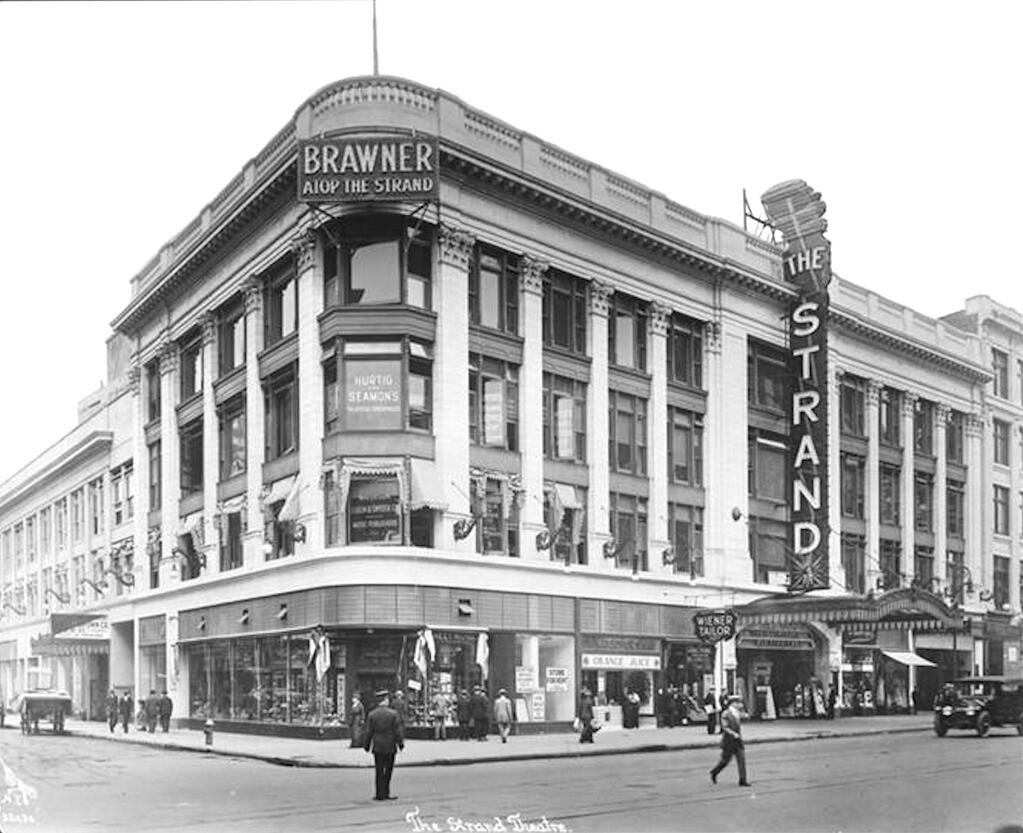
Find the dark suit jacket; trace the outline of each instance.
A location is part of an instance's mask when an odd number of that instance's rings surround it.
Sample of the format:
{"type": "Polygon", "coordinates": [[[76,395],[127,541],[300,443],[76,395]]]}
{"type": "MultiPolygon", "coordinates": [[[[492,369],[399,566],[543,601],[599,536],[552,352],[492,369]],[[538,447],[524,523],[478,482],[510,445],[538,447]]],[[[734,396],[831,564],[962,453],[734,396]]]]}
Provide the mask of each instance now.
{"type": "Polygon", "coordinates": [[[390,707],[381,705],[375,708],[368,716],[365,730],[364,747],[365,751],[370,751],[381,754],[394,754],[399,749],[403,749],[404,740],[401,722],[396,711],[390,707]]]}

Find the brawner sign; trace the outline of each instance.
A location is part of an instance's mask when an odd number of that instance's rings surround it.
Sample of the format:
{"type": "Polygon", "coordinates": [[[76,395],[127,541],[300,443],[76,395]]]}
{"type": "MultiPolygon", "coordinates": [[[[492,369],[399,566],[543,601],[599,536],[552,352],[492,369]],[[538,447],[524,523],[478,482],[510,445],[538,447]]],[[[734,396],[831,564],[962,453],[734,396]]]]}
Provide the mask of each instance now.
{"type": "Polygon", "coordinates": [[[831,245],[824,237],[828,222],[823,217],[827,205],[803,180],[790,180],[769,189],[761,198],[770,221],[782,232],[786,245],[784,264],[785,277],[799,289],[799,295],[789,312],[789,335],[792,382],[790,452],[792,538],[788,561],[788,588],[790,592],[802,592],[829,587],[828,460],[827,435],[827,334],[828,288],[831,278],[831,245]]]}
{"type": "Polygon", "coordinates": [[[298,141],[298,199],[307,202],[339,202],[401,200],[409,199],[420,201],[436,198],[438,190],[438,146],[435,138],[392,136],[357,136],[298,141]]]}

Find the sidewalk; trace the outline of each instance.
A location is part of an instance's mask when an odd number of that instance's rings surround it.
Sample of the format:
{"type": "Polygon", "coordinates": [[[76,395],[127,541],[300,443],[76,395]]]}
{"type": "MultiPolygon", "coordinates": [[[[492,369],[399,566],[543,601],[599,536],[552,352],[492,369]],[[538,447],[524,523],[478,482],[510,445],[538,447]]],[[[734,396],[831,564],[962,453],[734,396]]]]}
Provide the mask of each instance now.
{"type": "MultiPolygon", "coordinates": [[[[399,755],[400,766],[459,765],[503,761],[618,754],[703,748],[718,746],[721,737],[708,735],[703,725],[671,728],[645,728],[634,730],[608,729],[598,733],[594,744],[581,745],[574,733],[514,736],[505,744],[494,734],[486,742],[450,740],[410,740],[399,755]]],[[[134,731],[110,733],[105,723],[68,720],[66,727],[70,735],[153,746],[161,748],[257,759],[284,766],[335,768],[360,768],[373,766],[373,758],[361,749],[350,747],[348,740],[322,741],[220,732],[215,732],[212,746],[205,746],[203,731],[176,729],[152,734],[134,731]]],[[[834,720],[784,720],[743,723],[745,743],[753,744],[907,732],[931,731],[932,713],[924,712],[917,715],[841,718],[834,720]]]]}

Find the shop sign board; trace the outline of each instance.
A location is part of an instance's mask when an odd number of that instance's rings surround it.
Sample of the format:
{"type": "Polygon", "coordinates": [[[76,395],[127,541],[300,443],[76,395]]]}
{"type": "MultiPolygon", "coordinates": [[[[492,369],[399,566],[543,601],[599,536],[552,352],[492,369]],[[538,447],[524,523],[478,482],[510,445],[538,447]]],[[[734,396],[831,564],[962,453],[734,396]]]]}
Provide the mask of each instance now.
{"type": "Polygon", "coordinates": [[[548,666],[545,672],[546,682],[545,687],[547,692],[566,692],[569,690],[568,679],[568,669],[563,667],[556,667],[548,666]]]}
{"type": "Polygon", "coordinates": [[[539,688],[536,668],[531,666],[517,666],[515,670],[515,687],[517,692],[523,692],[532,691],[539,688]]]}
{"type": "Polygon", "coordinates": [[[412,200],[420,202],[437,198],[439,191],[438,165],[439,161],[438,141],[434,136],[386,135],[350,135],[341,137],[300,140],[298,144],[298,199],[303,202],[318,203],[329,202],[333,203],[412,200]]]}
{"type": "Polygon", "coordinates": [[[661,656],[644,655],[599,654],[582,653],[581,666],[587,669],[630,670],[634,669],[647,670],[659,670],[661,666],[661,656]]]}
{"type": "Polygon", "coordinates": [[[544,721],[546,717],[546,707],[545,692],[542,689],[531,692],[529,702],[529,707],[530,719],[533,721],[544,721]]]}
{"type": "Polygon", "coordinates": [[[94,640],[98,641],[109,640],[110,636],[110,624],[108,619],[101,618],[66,629],[54,635],[54,640],[94,640]]]}
{"type": "Polygon", "coordinates": [[[828,416],[827,323],[831,274],[831,244],[824,236],[828,223],[823,217],[827,206],[803,180],[791,180],[770,188],[761,199],[770,222],[782,232],[787,247],[783,262],[785,278],[799,290],[789,313],[789,333],[792,383],[790,456],[789,460],[791,539],[788,555],[788,589],[790,593],[829,588],[829,489],[827,436],[828,416]]]}
{"type": "Polygon", "coordinates": [[[349,496],[348,507],[350,540],[354,543],[381,541],[393,542],[400,541],[400,532],[399,497],[396,493],[374,495],[368,494],[361,496],[352,491],[349,496]]]}
{"type": "Polygon", "coordinates": [[[693,620],[696,634],[703,642],[712,643],[730,639],[735,636],[738,617],[734,610],[728,609],[704,611],[694,613],[693,620]]]}
{"type": "Polygon", "coordinates": [[[743,649],[783,650],[810,651],[815,650],[815,645],[809,634],[804,631],[800,631],[764,628],[751,628],[747,627],[738,637],[736,648],[743,649]]]}
{"type": "Polygon", "coordinates": [[[348,431],[369,430],[402,430],[402,382],[401,361],[397,359],[382,359],[376,360],[361,359],[345,361],[344,426],[348,431]]]}

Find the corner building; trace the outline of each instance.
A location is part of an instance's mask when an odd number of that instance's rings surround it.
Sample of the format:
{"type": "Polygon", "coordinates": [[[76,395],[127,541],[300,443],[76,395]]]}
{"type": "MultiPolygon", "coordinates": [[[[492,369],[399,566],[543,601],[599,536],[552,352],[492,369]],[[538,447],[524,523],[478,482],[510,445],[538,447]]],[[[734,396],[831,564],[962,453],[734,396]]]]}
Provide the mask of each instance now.
{"type": "MultiPolygon", "coordinates": [[[[0,665],[7,694],[31,686],[27,673],[74,690],[76,707],[98,717],[104,690],[169,690],[178,720],[196,726],[211,716],[221,729],[330,736],[343,733],[352,699],[386,686],[404,692],[409,726],[427,726],[429,696],[481,685],[512,694],[521,732],[569,725],[581,687],[587,684],[614,724],[627,688],[641,692],[643,721],[651,722],[657,689],[673,685],[698,699],[715,680],[779,715],[803,714],[817,683],[836,685],[852,710],[854,690],[871,691],[871,708],[903,708],[907,691],[964,670],[1019,664],[1020,505],[1010,500],[1007,534],[987,535],[995,484],[1020,492],[1021,450],[995,474],[986,462],[986,407],[993,376],[984,338],[952,322],[934,322],[836,277],[831,288],[827,393],[830,590],[797,599],[785,593],[791,486],[787,469],[792,361],[784,318],[797,293],[783,278],[781,248],[541,141],[441,92],[397,78],[365,76],[328,85],[306,101],[278,134],[132,281],[132,301],[112,321],[110,379],[94,406],[112,428],[72,483],[57,446],[0,487],[0,535],[6,616],[0,622],[0,665]],[[25,523],[55,522],[59,501],[86,498],[90,476],[102,482],[94,537],[51,534],[35,565],[25,557],[25,523]],[[722,606],[740,611],[738,637],[713,647],[696,638],[693,613],[722,606]],[[62,585],[40,571],[44,561],[65,577],[62,585]]],[[[1001,347],[1022,362],[1020,317],[1010,312],[1001,347]]],[[[1007,405],[1014,445],[1019,450],[1020,408],[1007,405]]]]}

